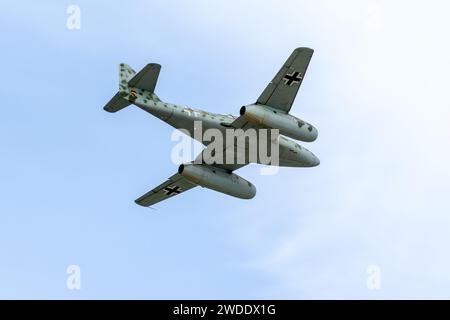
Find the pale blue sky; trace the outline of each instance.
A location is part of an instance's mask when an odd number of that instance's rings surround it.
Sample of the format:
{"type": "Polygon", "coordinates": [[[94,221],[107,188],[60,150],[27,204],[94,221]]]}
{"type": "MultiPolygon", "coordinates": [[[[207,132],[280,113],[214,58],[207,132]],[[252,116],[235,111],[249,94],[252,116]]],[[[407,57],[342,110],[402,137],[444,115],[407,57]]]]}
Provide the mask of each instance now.
{"type": "Polygon", "coordinates": [[[449,171],[450,107],[448,94],[450,66],[448,4],[444,1],[418,2],[402,1],[258,1],[82,1],[0,2],[3,73],[0,83],[2,110],[0,121],[0,194],[0,298],[184,298],[450,298],[448,243],[450,239],[449,171]],[[137,69],[152,61],[163,65],[155,92],[164,100],[212,111],[237,114],[240,106],[254,101],[293,49],[299,46],[314,47],[315,53],[292,112],[319,128],[319,140],[306,146],[322,160],[318,168],[283,169],[275,176],[260,176],[258,165],[249,166],[237,172],[257,186],[257,197],[248,202],[199,188],[156,206],[156,212],[135,205],[133,200],[173,174],[178,167],[170,161],[172,128],[134,107],[111,115],[101,109],[117,89],[117,64],[124,61],[137,69]],[[73,263],[81,267],[82,290],[70,292],[66,287],[66,268],[73,263]],[[67,5],[76,3],[81,9],[81,30],[66,29],[67,5]],[[378,265],[381,271],[381,290],[367,290],[367,266],[378,265]]]}

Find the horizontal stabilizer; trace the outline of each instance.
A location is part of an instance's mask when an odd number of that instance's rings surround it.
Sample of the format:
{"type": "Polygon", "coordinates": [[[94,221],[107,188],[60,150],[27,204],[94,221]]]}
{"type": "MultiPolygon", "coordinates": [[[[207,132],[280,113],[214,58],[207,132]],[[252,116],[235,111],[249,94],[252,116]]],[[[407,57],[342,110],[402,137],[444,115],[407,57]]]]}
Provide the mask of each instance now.
{"type": "Polygon", "coordinates": [[[120,93],[118,91],[113,97],[104,107],[104,110],[112,113],[116,112],[130,105],[131,103],[127,100],[121,97],[120,93]]]}
{"type": "Polygon", "coordinates": [[[128,82],[129,87],[133,87],[143,89],[153,93],[157,82],[161,67],[161,65],[152,63],[151,64],[147,64],[144,68],[131,78],[128,82]]]}

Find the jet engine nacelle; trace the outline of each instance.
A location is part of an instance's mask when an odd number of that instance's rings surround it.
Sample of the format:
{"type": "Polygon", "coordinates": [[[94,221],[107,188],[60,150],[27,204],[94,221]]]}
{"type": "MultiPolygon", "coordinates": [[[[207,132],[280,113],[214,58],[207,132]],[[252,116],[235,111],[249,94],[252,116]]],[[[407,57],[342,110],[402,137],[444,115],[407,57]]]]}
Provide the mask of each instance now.
{"type": "Polygon", "coordinates": [[[260,126],[268,128],[279,129],[280,134],[290,137],[294,139],[306,142],[312,142],[317,138],[318,132],[316,128],[302,120],[289,114],[287,114],[282,111],[261,105],[251,105],[247,106],[243,106],[240,110],[240,114],[246,118],[249,121],[260,126]]]}
{"type": "Polygon", "coordinates": [[[230,173],[222,169],[201,164],[181,164],[178,171],[183,177],[195,184],[242,199],[250,199],[254,197],[256,193],[256,189],[253,184],[241,177],[233,173],[230,173]]]}

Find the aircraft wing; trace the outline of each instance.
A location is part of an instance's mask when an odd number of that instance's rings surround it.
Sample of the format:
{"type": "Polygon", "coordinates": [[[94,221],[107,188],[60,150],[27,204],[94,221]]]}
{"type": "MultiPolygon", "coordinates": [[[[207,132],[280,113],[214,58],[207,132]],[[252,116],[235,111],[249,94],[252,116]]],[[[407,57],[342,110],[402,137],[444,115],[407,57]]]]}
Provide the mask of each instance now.
{"type": "Polygon", "coordinates": [[[196,185],[192,183],[179,174],[177,173],[172,176],[166,181],[134,201],[141,206],[148,207],[157,203],[186,191],[195,187],[196,185]]]}
{"type": "Polygon", "coordinates": [[[258,99],[257,103],[275,108],[287,112],[291,109],[294,100],[296,96],[305,74],[314,51],[309,48],[296,48],[293,52],[273,79],[267,86],[258,99]]]}

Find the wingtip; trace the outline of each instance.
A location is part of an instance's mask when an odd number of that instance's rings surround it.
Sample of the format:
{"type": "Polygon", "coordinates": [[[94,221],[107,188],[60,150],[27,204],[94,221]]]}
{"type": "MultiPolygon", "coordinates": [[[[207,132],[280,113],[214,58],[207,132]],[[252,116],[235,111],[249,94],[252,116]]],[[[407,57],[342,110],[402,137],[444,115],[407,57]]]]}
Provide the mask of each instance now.
{"type": "Polygon", "coordinates": [[[156,211],[157,210],[156,208],[151,206],[152,205],[146,205],[143,203],[138,200],[140,199],[136,199],[134,202],[138,205],[142,207],[151,209],[156,211]]]}
{"type": "Polygon", "coordinates": [[[142,198],[137,198],[139,199],[134,200],[135,204],[146,207],[146,206],[142,204],[141,199],[142,198]]]}

